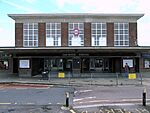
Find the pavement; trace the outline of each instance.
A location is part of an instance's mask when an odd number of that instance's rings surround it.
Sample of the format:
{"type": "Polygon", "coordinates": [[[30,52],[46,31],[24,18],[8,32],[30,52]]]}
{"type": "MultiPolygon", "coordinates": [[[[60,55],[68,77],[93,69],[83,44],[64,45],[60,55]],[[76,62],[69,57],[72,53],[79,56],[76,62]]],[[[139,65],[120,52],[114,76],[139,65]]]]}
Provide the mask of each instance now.
{"type": "Polygon", "coordinates": [[[24,83],[31,84],[43,84],[56,85],[75,86],[79,87],[90,86],[117,86],[131,85],[140,86],[138,85],[150,86],[150,78],[144,77],[142,79],[140,78],[133,79],[129,79],[126,77],[117,77],[119,78],[111,77],[109,79],[108,75],[105,79],[105,77],[99,77],[101,78],[95,77],[90,77],[74,78],[67,77],[65,78],[52,78],[44,79],[39,75],[33,77],[27,78],[22,78],[17,76],[13,74],[1,74],[0,72],[0,83],[21,83],[26,84],[24,83]]]}
{"type": "Polygon", "coordinates": [[[70,108],[63,107],[60,105],[0,105],[0,112],[3,113],[77,113],[75,112],[74,111],[74,110],[70,108]]]}

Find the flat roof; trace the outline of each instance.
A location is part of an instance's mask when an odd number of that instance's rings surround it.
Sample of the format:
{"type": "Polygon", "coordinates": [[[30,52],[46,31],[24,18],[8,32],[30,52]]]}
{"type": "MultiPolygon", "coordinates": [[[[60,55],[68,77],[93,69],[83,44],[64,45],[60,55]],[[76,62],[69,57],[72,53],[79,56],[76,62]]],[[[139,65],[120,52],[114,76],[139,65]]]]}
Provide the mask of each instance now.
{"type": "Polygon", "coordinates": [[[107,16],[107,18],[109,17],[111,18],[116,17],[120,17],[118,18],[122,17],[131,18],[131,17],[136,19],[137,20],[144,16],[144,14],[139,14],[133,13],[133,14],[131,13],[127,14],[123,13],[119,14],[121,13],[108,14],[104,13],[46,13],[38,14],[34,13],[36,14],[8,14],[8,16],[15,20],[18,19],[33,18],[38,18],[36,17],[41,18],[69,18],[67,17],[71,18],[70,17],[72,18],[76,17],[87,18],[103,18],[101,17],[106,18],[107,16]]]}

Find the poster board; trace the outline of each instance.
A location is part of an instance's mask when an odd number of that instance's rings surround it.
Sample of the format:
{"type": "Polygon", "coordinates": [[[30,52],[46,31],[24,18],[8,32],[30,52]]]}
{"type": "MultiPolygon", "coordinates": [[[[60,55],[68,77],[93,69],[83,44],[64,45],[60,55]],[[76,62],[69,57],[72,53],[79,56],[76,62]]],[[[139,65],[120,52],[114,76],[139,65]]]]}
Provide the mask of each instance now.
{"type": "Polygon", "coordinates": [[[30,68],[30,60],[19,60],[19,68],[30,68]]]}
{"type": "Polygon", "coordinates": [[[133,59],[123,59],[123,67],[125,67],[126,63],[127,63],[129,67],[133,67],[133,59]]]}
{"type": "Polygon", "coordinates": [[[150,68],[150,64],[149,60],[145,60],[144,65],[145,68],[150,68]]]}

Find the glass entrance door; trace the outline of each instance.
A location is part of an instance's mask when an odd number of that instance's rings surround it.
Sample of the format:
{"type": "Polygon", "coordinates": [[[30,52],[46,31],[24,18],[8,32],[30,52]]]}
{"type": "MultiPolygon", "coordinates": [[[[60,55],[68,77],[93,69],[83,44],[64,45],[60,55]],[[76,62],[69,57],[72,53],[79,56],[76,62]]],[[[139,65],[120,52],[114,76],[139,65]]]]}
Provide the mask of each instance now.
{"type": "Polygon", "coordinates": [[[58,59],[60,58],[55,59],[48,58],[44,59],[44,70],[47,71],[54,71],[55,72],[64,70],[63,69],[63,59],[58,59]]]}

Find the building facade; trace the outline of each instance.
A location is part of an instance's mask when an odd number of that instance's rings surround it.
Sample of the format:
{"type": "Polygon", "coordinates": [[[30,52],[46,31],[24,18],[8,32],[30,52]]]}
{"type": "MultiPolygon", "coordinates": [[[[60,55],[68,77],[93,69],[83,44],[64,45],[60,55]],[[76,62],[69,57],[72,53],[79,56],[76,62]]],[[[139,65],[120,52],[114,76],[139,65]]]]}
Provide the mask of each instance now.
{"type": "MultiPolygon", "coordinates": [[[[43,71],[47,70],[57,76],[57,72],[74,73],[124,73],[124,66],[127,62],[130,67],[130,71],[138,73],[142,71],[150,71],[149,47],[142,47],[138,46],[137,37],[137,20],[144,16],[143,14],[86,14],[88,13],[80,14],[75,13],[71,14],[67,13],[68,14],[9,14],[8,16],[15,20],[15,47],[2,48],[3,52],[7,57],[5,61],[1,62],[1,65],[7,67],[10,72],[19,74],[19,76],[33,76],[38,74],[43,71]]],[[[81,75],[79,74],[74,74],[74,77],[81,75]]]]}

